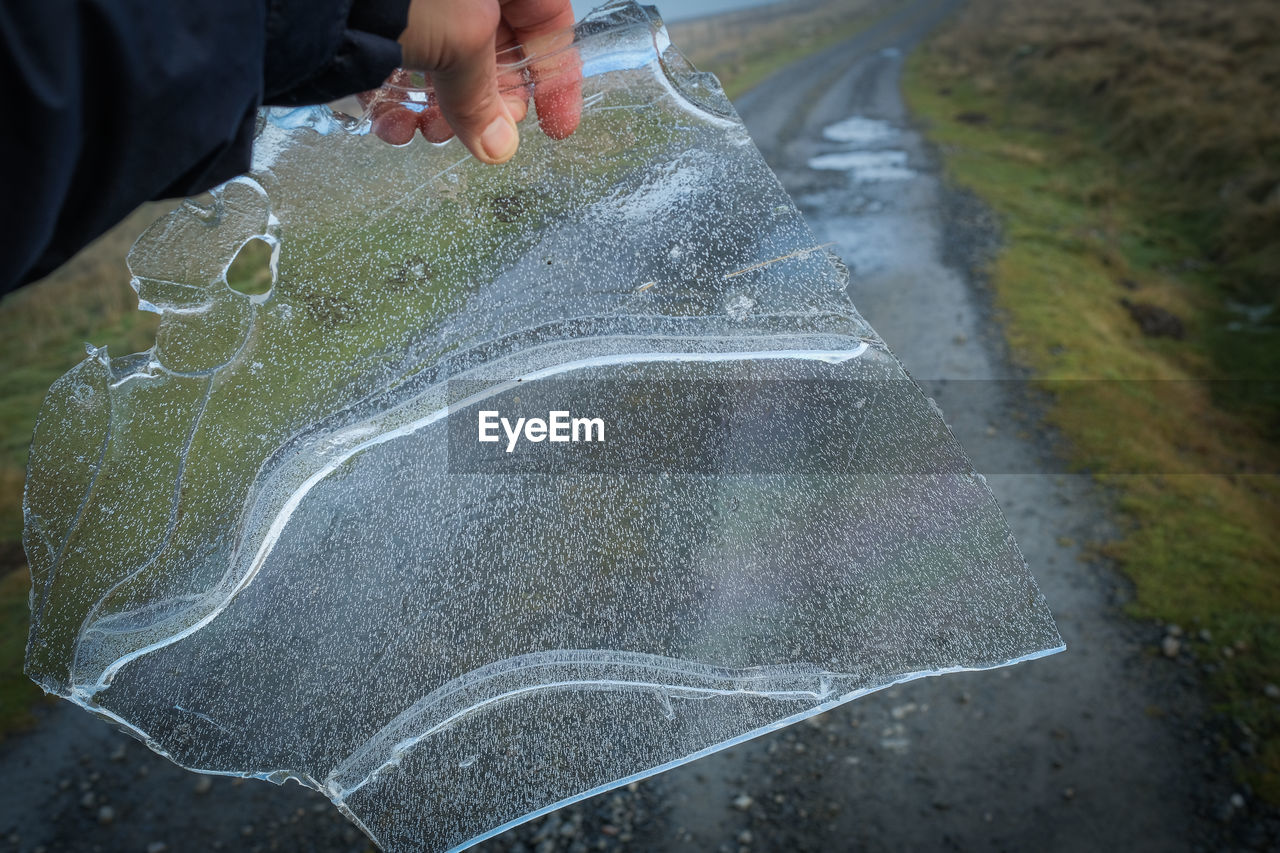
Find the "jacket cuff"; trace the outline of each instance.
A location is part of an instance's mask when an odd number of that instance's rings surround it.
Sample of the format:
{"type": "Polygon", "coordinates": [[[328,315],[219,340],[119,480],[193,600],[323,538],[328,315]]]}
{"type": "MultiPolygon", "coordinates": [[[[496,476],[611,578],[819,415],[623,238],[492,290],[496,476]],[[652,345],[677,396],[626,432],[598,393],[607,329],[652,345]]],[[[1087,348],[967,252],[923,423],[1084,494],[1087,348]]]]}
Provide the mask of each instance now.
{"type": "Polygon", "coordinates": [[[378,87],[401,62],[401,48],[396,40],[407,26],[408,0],[268,0],[267,27],[267,50],[264,65],[264,104],[291,106],[321,103],[378,87]],[[297,27],[297,20],[322,20],[319,26],[297,27]]]}

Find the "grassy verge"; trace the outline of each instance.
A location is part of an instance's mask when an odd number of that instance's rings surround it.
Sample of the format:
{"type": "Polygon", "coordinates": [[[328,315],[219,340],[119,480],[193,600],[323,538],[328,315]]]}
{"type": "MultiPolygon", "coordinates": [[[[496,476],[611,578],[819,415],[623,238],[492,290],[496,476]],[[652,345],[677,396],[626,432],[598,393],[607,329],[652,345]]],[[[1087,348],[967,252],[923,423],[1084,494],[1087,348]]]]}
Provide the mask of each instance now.
{"type": "MultiPolygon", "coordinates": [[[[1006,244],[988,272],[1013,353],[1050,389],[1061,379],[1145,380],[1272,379],[1280,342],[1266,325],[1253,327],[1231,313],[1236,300],[1271,298],[1245,271],[1265,269],[1268,249],[1255,239],[1236,257],[1223,249],[1226,232],[1241,233],[1266,212],[1224,213],[1197,195],[1202,179],[1160,179],[1179,152],[1163,145],[1123,143],[1115,116],[1084,94],[1064,96],[1062,79],[1039,86],[1015,62],[1020,55],[1051,52],[1045,44],[1072,43],[1071,8],[1058,30],[1026,26],[1006,0],[978,0],[949,30],[911,59],[904,84],[910,105],[942,151],[949,179],[981,196],[1001,216],[1006,244]],[[1165,328],[1141,329],[1141,316],[1165,317],[1165,328]],[[992,49],[1003,35],[1009,50],[992,49]]],[[[1067,439],[1075,462],[1094,472],[1168,472],[1137,475],[1097,474],[1114,493],[1125,524],[1122,538],[1104,547],[1135,584],[1134,616],[1180,625],[1186,632],[1178,644],[1199,663],[1218,708],[1231,723],[1223,738],[1256,791],[1274,803],[1280,801],[1280,548],[1280,478],[1262,472],[1277,470],[1280,452],[1274,442],[1275,400],[1264,393],[1242,401],[1189,382],[1088,382],[1087,406],[1058,396],[1049,416],[1067,439]]],[[[1067,0],[1096,15],[1105,14],[1090,0],[1067,0]]],[[[1184,140],[1198,140],[1194,127],[1177,128],[1184,140]]],[[[1245,157],[1237,164],[1256,173],[1259,164],[1245,157]]],[[[1183,123],[1198,121],[1194,110],[1184,110],[1183,123]]]]}
{"type": "Polygon", "coordinates": [[[715,73],[729,97],[736,98],[777,71],[798,60],[850,38],[870,26],[898,5],[894,0],[829,0],[822,3],[794,3],[786,6],[755,9],[669,25],[673,42],[699,70],[715,73]]]}

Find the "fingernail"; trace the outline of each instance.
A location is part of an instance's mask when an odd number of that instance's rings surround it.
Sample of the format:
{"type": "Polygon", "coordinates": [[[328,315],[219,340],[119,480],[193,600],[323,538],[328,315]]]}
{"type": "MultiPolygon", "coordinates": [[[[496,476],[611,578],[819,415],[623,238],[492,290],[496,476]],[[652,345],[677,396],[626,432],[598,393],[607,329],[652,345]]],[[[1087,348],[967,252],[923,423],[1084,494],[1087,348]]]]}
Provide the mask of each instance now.
{"type": "Polygon", "coordinates": [[[494,161],[503,162],[510,158],[515,152],[519,143],[518,131],[513,123],[504,116],[497,116],[482,134],[481,143],[487,155],[494,161]]]}

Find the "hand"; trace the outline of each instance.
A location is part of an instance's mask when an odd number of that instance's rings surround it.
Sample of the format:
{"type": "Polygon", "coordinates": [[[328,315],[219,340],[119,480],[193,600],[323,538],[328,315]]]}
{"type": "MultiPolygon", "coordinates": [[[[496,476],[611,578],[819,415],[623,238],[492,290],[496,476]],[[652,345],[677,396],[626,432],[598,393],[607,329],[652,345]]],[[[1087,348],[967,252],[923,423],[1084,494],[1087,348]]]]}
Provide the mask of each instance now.
{"type": "MultiPolygon", "coordinates": [[[[416,111],[402,106],[402,99],[384,89],[365,100],[370,109],[375,133],[390,143],[403,145],[419,128],[430,141],[442,142],[454,135],[479,159],[487,163],[503,163],[513,156],[520,142],[516,124],[526,116],[531,85],[542,131],[556,139],[567,137],[577,128],[581,114],[581,60],[572,48],[574,19],[569,0],[412,0],[407,28],[400,38],[405,69],[426,72],[435,92],[430,101],[416,111]],[[513,71],[501,68],[521,60],[525,55],[536,57],[527,68],[513,71]]],[[[398,71],[388,82],[393,86],[407,86],[408,75],[398,71]]]]}

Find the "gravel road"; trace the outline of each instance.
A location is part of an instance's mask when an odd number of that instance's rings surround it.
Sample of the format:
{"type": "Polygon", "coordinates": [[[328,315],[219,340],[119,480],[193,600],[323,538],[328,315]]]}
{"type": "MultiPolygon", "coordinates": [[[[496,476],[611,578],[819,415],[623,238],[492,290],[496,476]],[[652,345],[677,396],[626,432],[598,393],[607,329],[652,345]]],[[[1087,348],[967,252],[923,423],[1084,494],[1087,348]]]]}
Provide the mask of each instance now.
{"type": "MultiPolygon", "coordinates": [[[[1213,756],[1190,669],[1158,653],[1163,627],[1133,624],[1119,613],[1128,588],[1108,567],[1091,562],[1083,546],[1111,535],[1104,500],[1083,477],[1064,476],[1030,400],[1012,383],[972,381],[1014,377],[979,278],[971,272],[999,238],[979,204],[943,187],[935,159],[911,125],[897,89],[904,54],[957,4],[948,0],[912,2],[859,36],[777,73],[737,104],[755,139],[824,242],[831,241],[850,267],[852,299],[942,408],[994,489],[1059,622],[1067,653],[999,671],[950,675],[893,688],[790,728],[525,825],[483,845],[486,850],[570,851],[933,850],[1183,850],[1266,846],[1268,840],[1253,819],[1254,804],[1213,756]]],[[[361,851],[368,845],[319,794],[296,786],[195,776],[182,771],[64,702],[44,709],[37,731],[0,745],[0,850],[260,850],[361,851]]]]}

